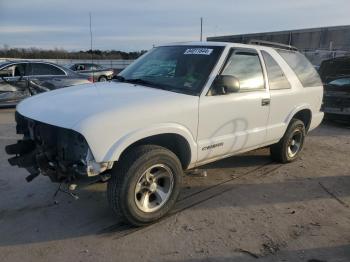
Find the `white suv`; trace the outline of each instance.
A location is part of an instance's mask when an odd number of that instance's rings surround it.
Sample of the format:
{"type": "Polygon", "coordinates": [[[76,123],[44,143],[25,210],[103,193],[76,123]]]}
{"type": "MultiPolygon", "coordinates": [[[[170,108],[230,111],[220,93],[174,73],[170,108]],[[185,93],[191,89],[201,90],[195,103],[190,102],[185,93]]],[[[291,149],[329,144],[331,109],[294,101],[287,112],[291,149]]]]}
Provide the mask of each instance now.
{"type": "Polygon", "coordinates": [[[324,90],[317,73],[305,57],[292,47],[263,42],[256,42],[250,45],[212,42],[193,42],[167,45],[154,48],[121,72],[116,82],[83,85],[52,91],[29,98],[18,104],[16,114],[17,132],[24,135],[23,140],[6,147],[7,153],[17,155],[9,159],[10,164],[26,168],[30,173],[28,181],[40,174],[47,176],[54,182],[73,184],[83,181],[96,181],[109,176],[107,196],[111,207],[132,224],[140,226],[153,222],[167,213],[178,197],[183,171],[230,156],[262,147],[270,146],[272,159],[284,163],[295,160],[302,149],[306,133],[319,125],[324,115],[320,110],[324,90]]]}

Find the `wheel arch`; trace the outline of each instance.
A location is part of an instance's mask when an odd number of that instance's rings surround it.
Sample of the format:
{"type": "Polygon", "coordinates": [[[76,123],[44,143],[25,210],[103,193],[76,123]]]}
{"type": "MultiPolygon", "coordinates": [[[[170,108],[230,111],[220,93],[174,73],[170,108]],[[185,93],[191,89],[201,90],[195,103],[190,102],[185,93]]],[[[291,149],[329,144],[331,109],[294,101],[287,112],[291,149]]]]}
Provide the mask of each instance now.
{"type": "Polygon", "coordinates": [[[105,159],[109,159],[114,161],[118,161],[127,151],[131,150],[134,146],[149,144],[158,145],[168,149],[178,156],[181,163],[184,169],[188,168],[191,164],[195,162],[197,157],[197,146],[193,137],[189,131],[183,127],[172,128],[168,127],[159,128],[155,129],[141,130],[125,136],[118,140],[110,149],[105,158],[105,159]]]}
{"type": "Polygon", "coordinates": [[[288,127],[291,120],[294,119],[298,119],[302,121],[304,123],[306,132],[308,132],[309,129],[311,124],[312,118],[312,111],[309,106],[305,105],[303,106],[301,106],[294,109],[288,117],[286,122],[288,127]]]}
{"type": "Polygon", "coordinates": [[[191,159],[191,149],[189,144],[187,140],[182,136],[178,134],[172,133],[163,133],[165,134],[160,134],[147,137],[139,140],[133,143],[123,150],[123,151],[120,155],[119,159],[122,159],[125,154],[130,150],[131,150],[135,147],[142,145],[157,145],[165,148],[173,152],[179,159],[182,165],[183,169],[186,169],[190,165],[191,159]]]}

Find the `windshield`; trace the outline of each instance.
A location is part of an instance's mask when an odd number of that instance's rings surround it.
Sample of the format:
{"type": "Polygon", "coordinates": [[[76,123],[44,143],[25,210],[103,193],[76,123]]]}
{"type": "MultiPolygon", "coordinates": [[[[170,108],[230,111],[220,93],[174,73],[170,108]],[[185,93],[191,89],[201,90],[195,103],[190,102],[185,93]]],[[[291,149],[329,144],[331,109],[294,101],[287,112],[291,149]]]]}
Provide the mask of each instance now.
{"type": "Polygon", "coordinates": [[[166,46],[153,49],[134,63],[128,67],[118,75],[118,79],[128,82],[132,82],[166,90],[190,94],[195,95],[199,95],[219,57],[224,47],[216,46],[166,46]]]}

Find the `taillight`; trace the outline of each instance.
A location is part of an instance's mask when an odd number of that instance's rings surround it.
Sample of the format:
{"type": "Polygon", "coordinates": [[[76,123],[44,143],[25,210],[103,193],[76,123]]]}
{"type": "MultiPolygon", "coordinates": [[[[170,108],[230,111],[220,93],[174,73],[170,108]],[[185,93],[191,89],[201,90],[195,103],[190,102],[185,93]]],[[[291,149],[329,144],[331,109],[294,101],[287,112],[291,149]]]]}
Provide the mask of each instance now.
{"type": "Polygon", "coordinates": [[[89,76],[88,79],[88,81],[93,82],[94,82],[94,80],[92,76],[89,76]]]}

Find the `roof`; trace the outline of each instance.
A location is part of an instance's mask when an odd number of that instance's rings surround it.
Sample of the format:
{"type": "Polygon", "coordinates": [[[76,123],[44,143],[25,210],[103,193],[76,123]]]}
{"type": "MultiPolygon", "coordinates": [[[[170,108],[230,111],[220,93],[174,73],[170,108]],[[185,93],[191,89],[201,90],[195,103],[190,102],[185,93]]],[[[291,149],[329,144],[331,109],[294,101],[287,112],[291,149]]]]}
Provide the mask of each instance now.
{"type": "Polygon", "coordinates": [[[6,62],[0,62],[0,68],[4,67],[8,65],[10,65],[14,62],[4,61],[6,62]]]}
{"type": "Polygon", "coordinates": [[[172,46],[181,45],[198,46],[226,46],[231,44],[232,43],[222,42],[216,42],[198,41],[191,41],[187,42],[177,42],[164,44],[158,45],[161,46],[172,46]]]}
{"type": "Polygon", "coordinates": [[[51,64],[56,66],[59,65],[51,62],[45,61],[39,61],[25,60],[19,59],[17,60],[6,60],[2,62],[0,62],[1,67],[2,66],[5,65],[9,65],[15,63],[40,63],[51,64]]]}
{"type": "MultiPolygon", "coordinates": [[[[177,46],[181,45],[188,46],[221,46],[225,47],[227,46],[231,47],[252,48],[260,50],[273,49],[288,49],[284,47],[283,46],[283,45],[276,43],[269,42],[270,45],[264,45],[263,43],[259,44],[245,44],[239,43],[225,42],[207,41],[209,42],[204,41],[200,42],[201,41],[195,41],[191,42],[178,42],[160,45],[161,46],[177,46]],[[274,47],[273,44],[277,44],[274,47]]],[[[297,50],[295,49],[289,49],[295,51],[297,50]]],[[[287,46],[293,48],[295,47],[289,46],[287,46]]]]}

